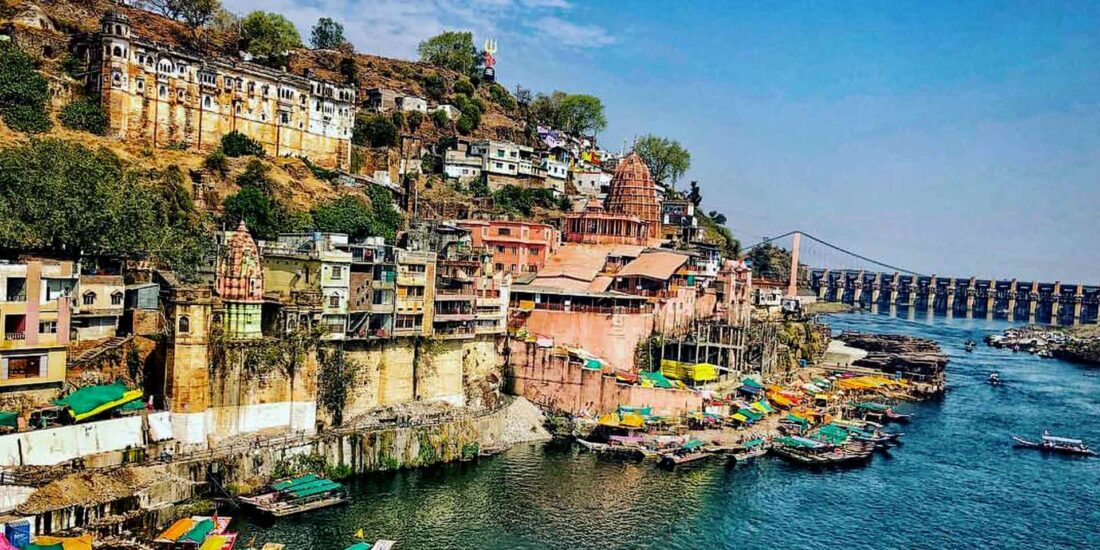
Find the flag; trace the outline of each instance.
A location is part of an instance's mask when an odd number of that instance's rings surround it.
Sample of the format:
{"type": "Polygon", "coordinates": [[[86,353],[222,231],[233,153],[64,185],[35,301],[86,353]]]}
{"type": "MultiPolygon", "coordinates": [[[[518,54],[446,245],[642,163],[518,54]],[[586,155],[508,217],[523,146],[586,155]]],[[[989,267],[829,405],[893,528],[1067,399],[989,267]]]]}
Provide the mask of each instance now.
{"type": "Polygon", "coordinates": [[[356,531],[355,536],[355,537],[359,539],[363,539],[365,538],[365,534],[362,528],[361,528],[356,531]]]}

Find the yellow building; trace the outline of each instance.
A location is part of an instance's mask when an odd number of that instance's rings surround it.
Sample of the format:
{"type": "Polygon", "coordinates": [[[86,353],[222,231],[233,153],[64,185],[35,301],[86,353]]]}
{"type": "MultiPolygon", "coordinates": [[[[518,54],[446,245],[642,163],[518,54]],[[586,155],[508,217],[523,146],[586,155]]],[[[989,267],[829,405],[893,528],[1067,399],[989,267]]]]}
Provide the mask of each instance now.
{"type": "Polygon", "coordinates": [[[428,336],[433,334],[433,324],[436,271],[436,254],[431,252],[417,252],[405,250],[398,250],[396,255],[397,271],[395,286],[395,305],[394,336],[428,336]]]}
{"type": "Polygon", "coordinates": [[[355,116],[355,89],[349,86],[293,74],[252,63],[218,59],[170,49],[132,33],[128,16],[109,11],[102,20],[100,33],[93,35],[87,49],[89,56],[89,85],[99,95],[108,119],[109,134],[119,138],[156,147],[182,146],[208,152],[219,146],[221,137],[235,130],[257,140],[269,155],[306,157],[322,167],[347,169],[350,165],[351,139],[355,116]]]}
{"type": "Polygon", "coordinates": [[[284,330],[292,330],[301,323],[320,323],[325,330],[325,339],[343,339],[347,329],[352,253],[339,247],[347,247],[347,236],[342,234],[310,233],[280,234],[278,240],[262,243],[264,294],[265,300],[276,302],[283,311],[284,330]]]}
{"type": "Polygon", "coordinates": [[[3,338],[0,342],[0,392],[55,388],[60,388],[66,377],[67,347],[70,335],[71,307],[70,297],[78,281],[71,262],[45,262],[36,260],[21,264],[0,264],[0,320],[3,324],[3,338]]]}

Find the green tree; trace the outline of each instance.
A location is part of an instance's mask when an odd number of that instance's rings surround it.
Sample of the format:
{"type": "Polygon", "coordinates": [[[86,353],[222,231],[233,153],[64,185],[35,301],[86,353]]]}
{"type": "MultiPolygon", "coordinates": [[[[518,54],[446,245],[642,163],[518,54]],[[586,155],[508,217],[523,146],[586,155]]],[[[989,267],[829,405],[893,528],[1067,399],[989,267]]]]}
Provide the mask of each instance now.
{"type": "Polygon", "coordinates": [[[0,116],[8,126],[14,130],[27,133],[40,133],[48,131],[53,125],[47,111],[48,92],[45,78],[37,72],[34,60],[11,42],[0,42],[0,116]]]}
{"type": "Polygon", "coordinates": [[[441,128],[447,125],[450,120],[448,113],[446,111],[437,109],[431,115],[433,122],[435,126],[441,128]]]}
{"type": "Polygon", "coordinates": [[[315,206],[311,213],[314,227],[317,231],[343,233],[354,239],[371,236],[370,231],[376,227],[373,208],[364,198],[351,195],[345,195],[329,200],[315,206]]]}
{"type": "Polygon", "coordinates": [[[346,42],[343,25],[328,17],[321,17],[312,28],[311,33],[311,45],[316,49],[336,49],[346,42]]]}
{"type": "Polygon", "coordinates": [[[345,78],[345,82],[351,84],[359,84],[358,69],[358,64],[354,55],[350,55],[341,59],[338,68],[341,75],[345,78]]]}
{"type": "Polygon", "coordinates": [[[255,237],[263,239],[275,239],[281,231],[285,218],[278,204],[267,196],[262,190],[257,187],[249,186],[226,198],[223,203],[224,218],[227,227],[233,227],[243,219],[255,237]]]}
{"type": "Polygon", "coordinates": [[[210,23],[222,7],[219,0],[165,0],[167,16],[183,21],[192,28],[202,27],[210,23]]]}
{"type": "Polygon", "coordinates": [[[648,134],[638,139],[634,146],[634,151],[644,159],[655,182],[674,188],[675,182],[691,167],[691,154],[677,141],[648,134]]]}
{"type": "Polygon", "coordinates": [[[257,141],[236,130],[234,130],[222,136],[221,141],[221,148],[225,155],[230,157],[253,156],[264,156],[264,150],[261,144],[257,141]]]}
{"type": "Polygon", "coordinates": [[[367,195],[371,203],[373,214],[373,222],[370,228],[370,236],[382,236],[389,242],[395,242],[397,230],[402,226],[403,219],[400,212],[394,203],[390,192],[382,187],[374,185],[367,188],[367,195]]]}
{"type": "Polygon", "coordinates": [[[425,94],[431,99],[440,100],[444,98],[446,94],[446,80],[440,75],[434,72],[426,74],[421,77],[421,83],[424,89],[425,94]]]}
{"type": "Polygon", "coordinates": [[[607,123],[604,113],[604,107],[600,99],[592,95],[580,94],[569,94],[562,98],[559,105],[561,122],[560,129],[573,134],[578,135],[600,131],[606,128],[607,123]]]}
{"type": "Polygon", "coordinates": [[[471,32],[457,31],[446,31],[438,35],[421,42],[418,47],[418,53],[422,61],[466,75],[471,74],[478,64],[477,51],[473,43],[473,36],[471,32]]]}
{"type": "Polygon", "coordinates": [[[360,113],[356,118],[353,129],[352,140],[354,144],[367,147],[389,147],[398,143],[398,128],[394,124],[391,118],[379,113],[360,113]]]}
{"type": "Polygon", "coordinates": [[[287,53],[292,49],[302,47],[301,38],[295,26],[287,19],[279,14],[261,11],[253,11],[244,18],[241,24],[241,36],[245,43],[245,49],[251,54],[265,59],[268,64],[273,65],[283,62],[287,53]]]}
{"type": "Polygon", "coordinates": [[[105,135],[107,128],[107,118],[98,101],[87,99],[80,99],[69,103],[62,109],[58,117],[62,125],[72,129],[83,131],[98,135],[105,135]]]}
{"type": "Polygon", "coordinates": [[[454,93],[458,94],[460,93],[469,96],[473,96],[475,91],[474,87],[470,80],[464,77],[460,77],[453,85],[453,89],[454,93]]]}
{"type": "Polygon", "coordinates": [[[408,114],[407,120],[408,126],[410,130],[414,131],[418,129],[422,124],[425,118],[424,114],[418,111],[414,111],[408,114]]]}

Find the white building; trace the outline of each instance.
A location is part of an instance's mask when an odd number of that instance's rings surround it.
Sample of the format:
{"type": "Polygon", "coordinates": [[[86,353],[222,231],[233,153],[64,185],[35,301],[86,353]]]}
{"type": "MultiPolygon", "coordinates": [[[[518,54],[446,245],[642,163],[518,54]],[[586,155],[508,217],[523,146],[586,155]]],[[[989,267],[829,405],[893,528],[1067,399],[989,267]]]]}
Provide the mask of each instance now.
{"type": "Polygon", "coordinates": [[[587,168],[573,173],[573,182],[579,193],[591,198],[605,199],[609,191],[612,178],[612,174],[604,171],[598,168],[587,168]]]}
{"type": "Polygon", "coordinates": [[[409,112],[416,111],[427,114],[428,109],[428,104],[425,99],[414,96],[403,96],[397,98],[397,103],[398,109],[404,112],[409,112]]]}
{"type": "Polygon", "coordinates": [[[457,121],[461,114],[457,107],[447,104],[442,104],[435,107],[432,111],[442,111],[447,114],[449,120],[453,121],[457,121]]]}

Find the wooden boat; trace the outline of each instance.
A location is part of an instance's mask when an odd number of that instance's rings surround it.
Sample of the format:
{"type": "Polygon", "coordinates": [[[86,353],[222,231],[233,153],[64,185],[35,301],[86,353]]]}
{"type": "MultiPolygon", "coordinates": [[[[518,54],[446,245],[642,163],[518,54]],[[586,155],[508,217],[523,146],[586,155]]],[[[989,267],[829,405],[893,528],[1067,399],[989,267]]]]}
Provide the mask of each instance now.
{"type": "Polygon", "coordinates": [[[309,474],[277,481],[268,486],[266,492],[251,496],[239,497],[240,502],[250,507],[259,513],[273,517],[283,517],[340,504],[346,503],[348,498],[346,489],[343,485],[313,474],[309,474]]]}
{"type": "Polygon", "coordinates": [[[611,444],[594,442],[578,438],[577,437],[576,441],[583,447],[591,451],[600,452],[610,451],[611,444]]]}
{"type": "Polygon", "coordinates": [[[1041,451],[1082,456],[1096,456],[1097,453],[1091,449],[1081,439],[1076,439],[1057,437],[1044,434],[1039,442],[1030,441],[1017,436],[1012,437],[1017,447],[1037,449],[1041,451]]]}
{"type": "Polygon", "coordinates": [[[693,462],[708,458],[712,454],[700,450],[695,452],[681,453],[676,452],[670,453],[665,453],[661,454],[660,464],[668,466],[674,466],[693,462]]]}
{"type": "Polygon", "coordinates": [[[763,445],[734,452],[731,456],[738,462],[747,462],[759,457],[763,456],[768,453],[768,448],[763,445]]]}
{"type": "Polygon", "coordinates": [[[888,409],[885,413],[885,419],[896,422],[904,423],[908,423],[911,419],[913,415],[911,414],[903,414],[895,412],[893,409],[888,409]]]}

